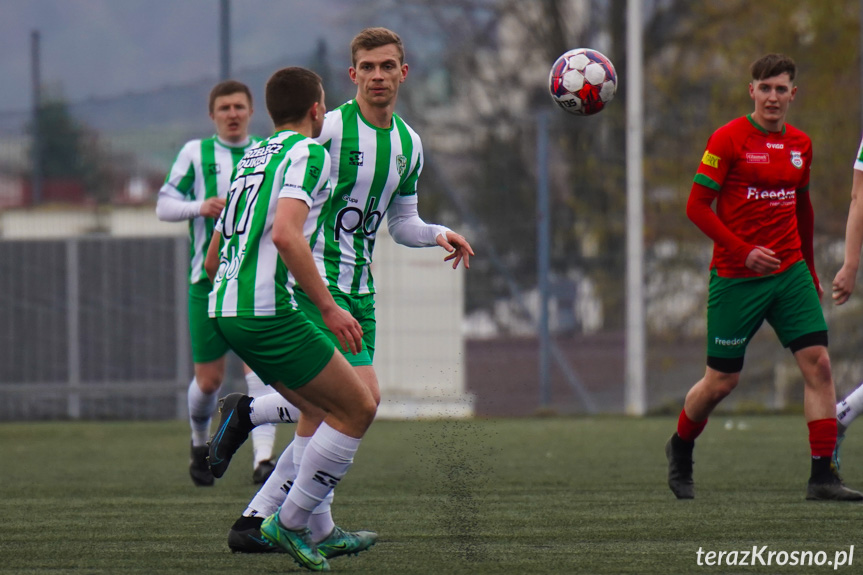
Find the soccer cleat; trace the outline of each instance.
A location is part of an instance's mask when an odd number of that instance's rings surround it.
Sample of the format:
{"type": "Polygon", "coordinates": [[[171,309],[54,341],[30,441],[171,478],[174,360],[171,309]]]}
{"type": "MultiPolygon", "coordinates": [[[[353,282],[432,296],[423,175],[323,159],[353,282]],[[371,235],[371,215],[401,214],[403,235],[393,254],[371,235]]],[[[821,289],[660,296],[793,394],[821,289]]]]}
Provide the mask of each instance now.
{"type": "Polygon", "coordinates": [[[189,469],[190,475],[193,482],[196,486],[212,486],[214,483],[214,476],[207,462],[208,448],[205,444],[197,447],[192,444],[189,469]]]}
{"type": "Polygon", "coordinates": [[[264,484],[275,469],[275,466],[272,460],[265,460],[258,463],[253,472],[253,482],[256,484],[264,484]]]}
{"type": "Polygon", "coordinates": [[[273,544],[268,540],[262,536],[260,528],[264,518],[259,516],[253,517],[247,517],[241,516],[232,526],[228,535],[228,545],[232,552],[247,553],[269,553],[274,552],[281,553],[285,552],[281,548],[273,544]]]}
{"type": "Polygon", "coordinates": [[[265,518],[261,526],[261,533],[263,537],[289,554],[299,566],[314,571],[330,571],[328,561],[317,549],[311,539],[311,531],[307,528],[297,531],[286,529],[279,522],[279,511],[265,518]]]}
{"type": "Polygon", "coordinates": [[[844,433],[838,433],[836,443],[834,450],[831,463],[834,470],[837,474],[840,472],[841,465],[840,450],[841,445],[844,439],[845,435],[844,433]]]}
{"type": "Polygon", "coordinates": [[[325,558],[330,559],[343,555],[355,555],[370,548],[377,541],[377,533],[369,531],[346,532],[336,525],[333,530],[327,538],[316,544],[318,550],[325,558]]]}
{"type": "Polygon", "coordinates": [[[695,442],[687,442],[681,439],[675,432],[666,444],[665,451],[668,462],[668,485],[678,499],[693,499],[695,495],[694,491],[692,450],[695,442]]]}
{"type": "Polygon", "coordinates": [[[834,470],[832,473],[828,474],[824,481],[819,481],[815,482],[812,477],[808,482],[806,500],[853,501],[863,501],[863,493],[847,488],[842,481],[840,476],[834,470]]]}
{"type": "MultiPolygon", "coordinates": [[[[218,429],[209,442],[209,465],[213,475],[217,478],[221,478],[229,466],[232,457],[247,438],[252,428],[242,423],[237,412],[238,404],[248,397],[240,393],[232,393],[219,400],[219,407],[220,419],[218,429]]],[[[248,407],[248,401],[243,403],[248,407]]]]}

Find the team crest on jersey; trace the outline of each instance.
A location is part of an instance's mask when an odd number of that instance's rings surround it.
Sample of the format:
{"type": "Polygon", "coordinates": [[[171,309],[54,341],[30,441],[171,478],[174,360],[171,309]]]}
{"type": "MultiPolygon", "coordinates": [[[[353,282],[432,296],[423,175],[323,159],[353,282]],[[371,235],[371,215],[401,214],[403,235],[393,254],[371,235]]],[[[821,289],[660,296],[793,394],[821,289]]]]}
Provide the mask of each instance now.
{"type": "Polygon", "coordinates": [[[215,175],[220,173],[220,165],[216,163],[212,164],[207,164],[207,168],[206,168],[209,174],[211,174],[215,175]]]}
{"type": "Polygon", "coordinates": [[[364,153],[360,151],[349,151],[349,165],[356,166],[363,166],[364,153]]]}
{"type": "Polygon", "coordinates": [[[400,177],[403,175],[407,167],[407,160],[406,156],[400,154],[396,156],[396,160],[397,172],[400,177]]]}
{"type": "Polygon", "coordinates": [[[791,151],[791,162],[794,167],[798,168],[802,168],[803,164],[802,153],[795,151],[791,151]]]}

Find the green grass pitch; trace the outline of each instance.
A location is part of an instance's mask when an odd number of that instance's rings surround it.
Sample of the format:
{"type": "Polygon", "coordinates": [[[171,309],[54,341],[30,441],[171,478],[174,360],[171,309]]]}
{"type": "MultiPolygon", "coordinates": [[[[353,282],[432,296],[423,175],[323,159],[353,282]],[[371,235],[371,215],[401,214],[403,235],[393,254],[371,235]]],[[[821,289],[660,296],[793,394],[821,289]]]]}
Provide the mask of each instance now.
{"type": "MultiPolygon", "coordinates": [[[[802,416],[713,417],[695,451],[696,500],[677,502],[665,484],[664,443],[676,425],[672,418],[634,419],[619,417],[403,422],[375,422],[361,448],[354,466],[337,491],[334,507],[336,521],[345,528],[377,530],[380,542],[362,555],[333,559],[333,572],[378,574],[665,573],[858,573],[863,560],[860,504],[808,502],[804,499],[809,467],[807,429],[802,416]],[[830,566],[697,566],[697,551],[740,551],[765,546],[774,551],[823,551],[829,559],[855,545],[853,564],[835,570],[830,566]]],[[[0,424],[0,573],[194,574],[303,572],[283,555],[252,556],[229,553],[226,531],[254,494],[249,447],[243,447],[225,476],[211,488],[195,488],[188,477],[188,434],[185,422],[60,423],[0,424]]],[[[852,428],[844,447],[846,484],[863,488],[863,441],[852,428]]],[[[293,426],[282,425],[277,444],[280,450],[293,434],[293,426]]]]}

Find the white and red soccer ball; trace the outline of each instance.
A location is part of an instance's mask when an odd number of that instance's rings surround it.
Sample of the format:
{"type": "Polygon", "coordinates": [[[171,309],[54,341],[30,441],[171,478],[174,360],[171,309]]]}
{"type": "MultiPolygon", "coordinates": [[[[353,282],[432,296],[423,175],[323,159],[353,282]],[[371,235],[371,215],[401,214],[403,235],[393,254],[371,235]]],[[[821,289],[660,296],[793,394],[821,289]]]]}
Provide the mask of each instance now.
{"type": "Polygon", "coordinates": [[[617,87],[617,74],[610,60],[598,51],[586,48],[581,48],[567,51],[557,59],[551,69],[549,77],[549,91],[554,101],[567,112],[578,115],[591,115],[601,111],[614,97],[617,87]]]}

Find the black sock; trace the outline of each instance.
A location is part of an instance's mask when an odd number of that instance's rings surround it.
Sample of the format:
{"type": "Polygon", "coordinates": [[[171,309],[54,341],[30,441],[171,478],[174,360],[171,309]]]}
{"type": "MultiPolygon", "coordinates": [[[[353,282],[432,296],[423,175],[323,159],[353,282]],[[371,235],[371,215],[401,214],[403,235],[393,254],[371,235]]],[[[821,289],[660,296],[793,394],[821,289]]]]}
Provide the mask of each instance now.
{"type": "Polygon", "coordinates": [[[826,482],[833,478],[833,472],[831,466],[831,457],[815,457],[813,456],[811,460],[811,479],[816,482],[826,482]]]}
{"type": "Polygon", "coordinates": [[[252,423],[250,417],[250,405],[253,398],[244,395],[238,402],[236,407],[236,411],[239,423],[245,428],[250,430],[255,427],[252,423]]]}

